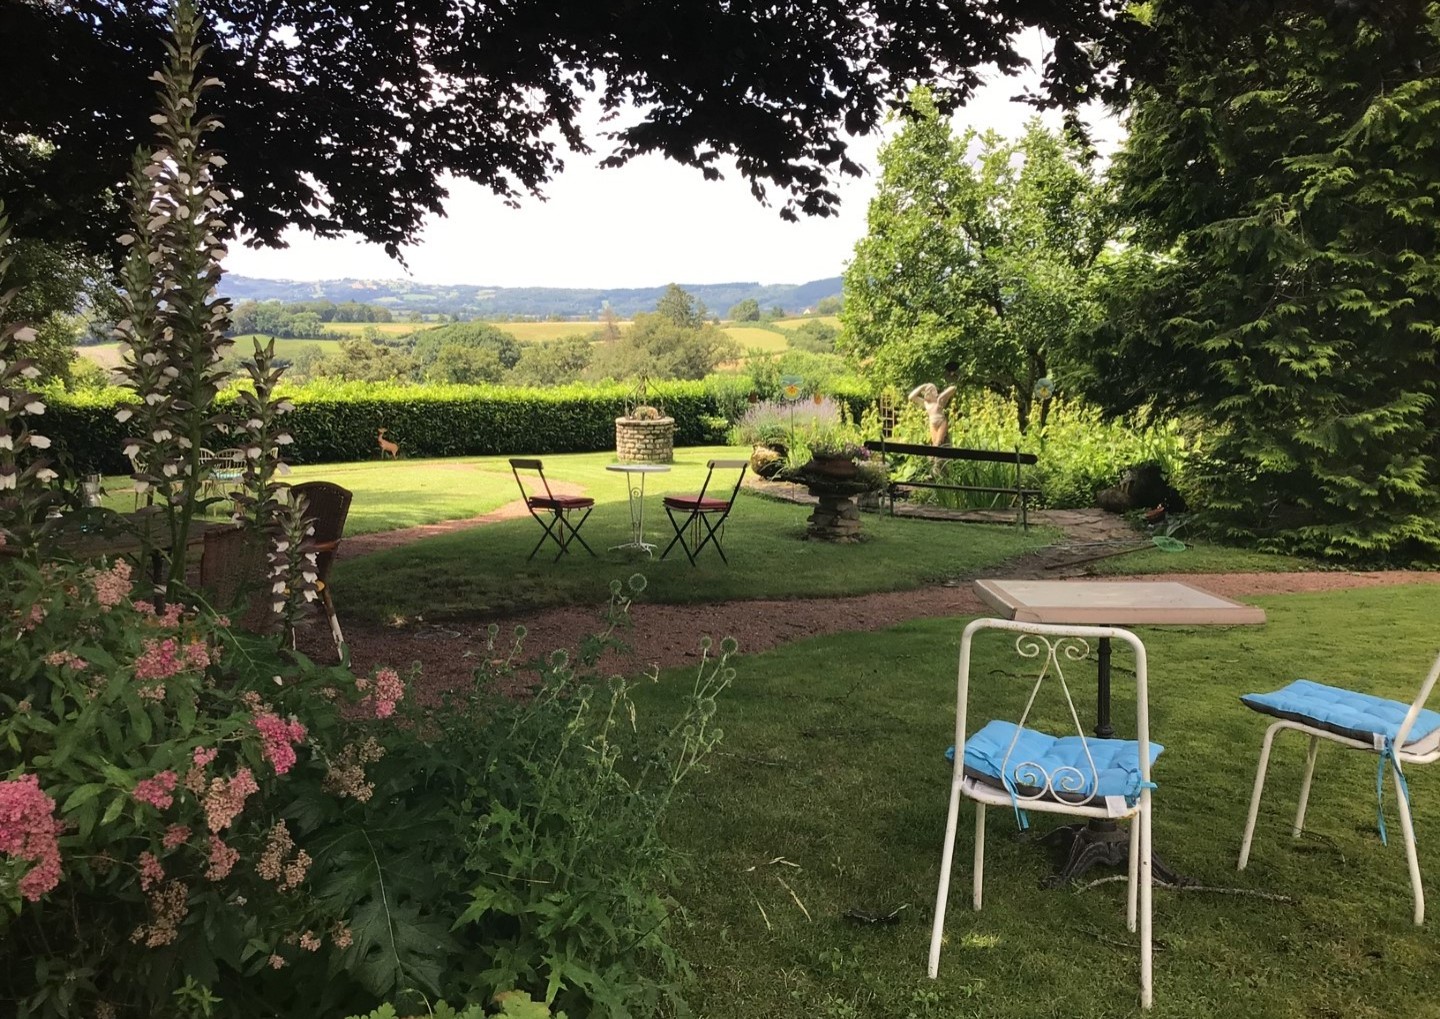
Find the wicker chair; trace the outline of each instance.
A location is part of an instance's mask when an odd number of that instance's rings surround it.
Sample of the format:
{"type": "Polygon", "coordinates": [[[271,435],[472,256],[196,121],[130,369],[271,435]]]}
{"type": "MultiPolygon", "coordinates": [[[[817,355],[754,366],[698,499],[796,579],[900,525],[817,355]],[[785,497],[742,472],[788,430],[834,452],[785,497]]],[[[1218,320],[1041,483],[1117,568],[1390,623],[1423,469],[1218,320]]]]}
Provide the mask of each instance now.
{"type": "Polygon", "coordinates": [[[305,500],[307,517],[313,525],[312,547],[317,555],[316,564],[317,584],[320,601],[329,621],[332,636],[337,648],[343,643],[343,636],[334,607],[328,576],[341,540],[353,494],[342,486],[329,482],[318,481],[291,486],[290,498],[305,500]]]}
{"type": "Polygon", "coordinates": [[[265,544],[249,530],[235,526],[211,528],[205,532],[200,570],[200,588],[218,610],[229,612],[243,608],[239,615],[232,615],[232,623],[242,630],[253,633],[274,633],[280,619],[271,609],[268,595],[269,575],[265,544]]]}

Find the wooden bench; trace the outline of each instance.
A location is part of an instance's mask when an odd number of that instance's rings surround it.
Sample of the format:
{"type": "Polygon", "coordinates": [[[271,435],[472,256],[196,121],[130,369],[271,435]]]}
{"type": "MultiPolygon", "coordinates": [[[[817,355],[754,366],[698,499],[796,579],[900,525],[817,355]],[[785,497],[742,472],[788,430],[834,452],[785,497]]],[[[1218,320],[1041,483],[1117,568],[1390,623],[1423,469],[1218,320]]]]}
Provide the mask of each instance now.
{"type": "Polygon", "coordinates": [[[1014,484],[1005,486],[978,486],[916,481],[890,481],[887,492],[890,503],[890,513],[894,514],[895,495],[898,489],[917,488],[1010,495],[1019,503],[1019,519],[1024,529],[1028,530],[1028,500],[1041,496],[1041,490],[1023,485],[1022,466],[1038,464],[1036,454],[1022,452],[1017,449],[1011,452],[890,442],[883,439],[866,441],[863,445],[887,462],[890,456],[903,455],[927,457],[932,459],[1000,463],[1014,466],[1014,484]]]}

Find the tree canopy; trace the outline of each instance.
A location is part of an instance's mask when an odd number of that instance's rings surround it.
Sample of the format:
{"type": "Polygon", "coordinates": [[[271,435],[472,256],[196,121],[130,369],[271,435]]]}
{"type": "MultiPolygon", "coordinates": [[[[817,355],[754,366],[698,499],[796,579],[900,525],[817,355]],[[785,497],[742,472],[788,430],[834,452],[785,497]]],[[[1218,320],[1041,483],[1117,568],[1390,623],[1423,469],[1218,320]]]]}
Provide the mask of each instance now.
{"type": "Polygon", "coordinates": [[[859,243],[845,279],[843,348],[854,357],[871,359],[874,373],[903,389],[939,377],[947,364],[963,383],[1014,398],[1022,428],[1028,427],[1035,384],[1053,370],[1053,363],[1092,323],[1089,271],[1106,238],[1097,185],[1075,141],[1031,121],[1021,139],[1011,142],[993,133],[956,135],[923,88],[911,100],[919,113],[881,153],[882,177],[868,214],[868,233],[859,243]]]}
{"type": "MultiPolygon", "coordinates": [[[[628,0],[432,0],[426,3],[331,4],[288,0],[203,0],[207,71],[226,86],[213,94],[234,214],[257,241],[274,245],[289,225],[323,236],[350,230],[394,252],[416,238],[425,214],[441,211],[447,176],[473,181],[510,200],[538,192],[565,165],[562,141],[583,154],[598,145],[607,166],[655,152],[716,178],[721,157],[731,157],[757,197],[775,200],[783,217],[833,212],[837,177],[860,170],[845,152],[844,133],[870,133],[915,80],[932,82],[947,109],[972,94],[986,64],[1011,74],[1025,64],[1011,42],[1018,31],[1037,27],[1055,40],[1040,101],[1065,102],[1092,96],[1111,80],[1100,69],[1136,25],[1122,0],[912,3],[878,8],[858,0],[692,0],[643,4],[628,0]],[[587,102],[610,116],[597,137],[584,134],[587,102]]],[[[62,4],[14,0],[0,5],[0,38],[20,40],[0,63],[0,193],[9,196],[18,234],[87,241],[97,251],[118,232],[124,217],[117,198],[135,147],[145,142],[154,89],[147,78],[161,62],[165,4],[159,0],[75,0],[62,4]]]]}
{"type": "MultiPolygon", "coordinates": [[[[1128,146],[1116,163],[1124,210],[1134,225],[1134,249],[1107,270],[1110,315],[1096,352],[1097,391],[1117,410],[1146,400],[1198,417],[1217,468],[1207,483],[1211,513],[1233,535],[1263,544],[1340,556],[1432,556],[1440,544],[1440,219],[1440,5],[1430,3],[1419,26],[1405,33],[1381,18],[1297,14],[1258,22],[1244,39],[1218,41],[1180,5],[1157,4],[1156,29],[1176,41],[1164,82],[1138,91],[1128,146]]],[[[1387,14],[1414,9],[1398,2],[1387,14]]]]}

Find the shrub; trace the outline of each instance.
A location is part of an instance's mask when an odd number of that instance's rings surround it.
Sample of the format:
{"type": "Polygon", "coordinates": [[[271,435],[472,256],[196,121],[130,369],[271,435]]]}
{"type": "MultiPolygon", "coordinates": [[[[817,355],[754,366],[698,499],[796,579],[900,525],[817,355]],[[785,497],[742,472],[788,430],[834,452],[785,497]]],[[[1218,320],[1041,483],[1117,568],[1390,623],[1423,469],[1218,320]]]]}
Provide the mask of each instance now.
{"type": "MultiPolygon", "coordinates": [[[[1021,433],[1013,402],[994,394],[959,395],[950,405],[950,444],[959,447],[1034,452],[1040,461],[1024,478],[1042,490],[1042,504],[1054,508],[1092,507],[1096,490],[1116,484],[1127,467],[1146,461],[1159,462],[1174,484],[1184,487],[1185,471],[1196,461],[1196,444],[1186,438],[1177,422],[1152,423],[1141,414],[1128,419],[1103,417],[1099,409],[1076,401],[1052,401],[1045,428],[1021,433]]],[[[1004,486],[1014,483],[1014,465],[945,461],[937,470],[926,457],[893,458],[891,473],[896,480],[933,479],[949,484],[1004,486]]],[[[922,409],[906,403],[892,430],[893,441],[929,444],[928,427],[922,409]]],[[[993,495],[920,491],[913,493],[911,498],[940,500],[954,506],[984,506],[996,502],[993,495]]],[[[878,413],[865,416],[861,430],[868,439],[880,435],[878,413]]]]}
{"type": "Polygon", "coordinates": [[[388,999],[415,1013],[427,998],[483,1002],[517,988],[568,1014],[598,1017],[647,1014],[664,1000],[678,1007],[684,967],[668,942],[672,857],[657,829],[675,789],[718,743],[717,700],[735,676],[727,661],[734,642],[705,648],[683,712],[667,725],[638,727],[626,679],[596,680],[594,666],[626,621],[631,593],[615,583],[603,631],[582,642],[578,662],[559,652],[536,664],[534,693],[522,699],[522,646],[491,647],[472,684],[421,704],[393,669],[364,678],[282,653],[276,638],[245,638],[209,611],[131,601],[127,564],[96,568],[14,563],[0,592],[0,744],[9,747],[0,770],[0,996],[20,1019],[80,1014],[169,1015],[175,997],[205,999],[205,1014],[231,1019],[261,1015],[345,1015],[388,999]]]}
{"type": "MultiPolygon", "coordinates": [[[[286,457],[295,464],[361,460],[373,456],[375,431],[382,425],[410,456],[447,456],[600,451],[614,447],[614,418],[624,413],[630,389],[622,385],[536,388],[348,383],[318,380],[281,391],[295,406],[286,424],[294,439],[286,457]]],[[[126,432],[114,421],[115,409],[132,395],[113,389],[97,393],[50,395],[55,407],[47,424],[59,454],[81,471],[129,472],[121,452],[126,432]]],[[[712,441],[715,404],[702,382],[664,382],[651,384],[650,393],[676,420],[676,445],[697,445],[712,441]]],[[[225,408],[236,399],[235,391],[220,394],[219,405],[225,408]]]]}

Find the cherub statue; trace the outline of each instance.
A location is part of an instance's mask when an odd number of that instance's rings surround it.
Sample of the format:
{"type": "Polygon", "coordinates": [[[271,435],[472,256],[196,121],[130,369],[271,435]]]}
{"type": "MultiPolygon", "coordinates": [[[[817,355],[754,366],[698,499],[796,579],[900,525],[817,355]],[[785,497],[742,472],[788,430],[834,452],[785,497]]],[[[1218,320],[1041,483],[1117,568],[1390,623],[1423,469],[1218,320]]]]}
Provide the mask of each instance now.
{"type": "Polygon", "coordinates": [[[931,445],[936,446],[944,445],[948,437],[948,416],[945,410],[958,389],[954,384],[939,392],[935,385],[927,382],[916,387],[909,395],[909,400],[925,408],[930,431],[931,445]]]}

